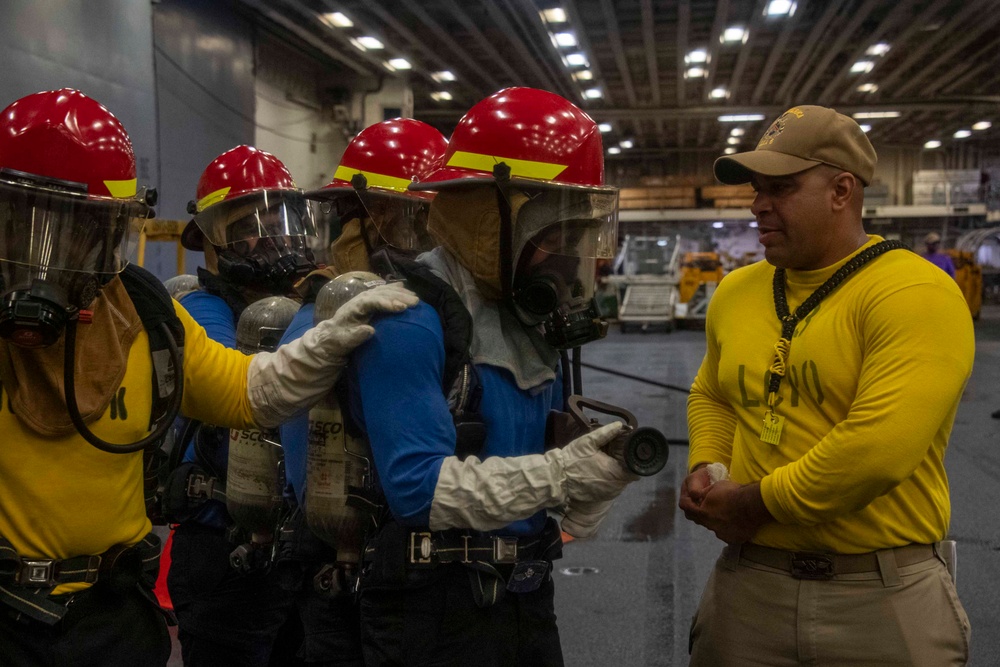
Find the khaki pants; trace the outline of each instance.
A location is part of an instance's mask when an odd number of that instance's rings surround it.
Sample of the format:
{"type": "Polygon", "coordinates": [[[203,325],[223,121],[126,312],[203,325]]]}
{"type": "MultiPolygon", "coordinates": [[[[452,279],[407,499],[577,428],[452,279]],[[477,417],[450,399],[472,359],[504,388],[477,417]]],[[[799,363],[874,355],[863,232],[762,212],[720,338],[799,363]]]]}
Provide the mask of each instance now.
{"type": "Polygon", "coordinates": [[[892,665],[939,667],[967,664],[971,625],[943,562],[936,558],[897,569],[891,555],[882,565],[882,571],[837,575],[827,580],[796,579],[790,573],[740,558],[738,546],[725,548],[707,584],[691,627],[691,663],[695,667],[799,666],[892,665]]]}

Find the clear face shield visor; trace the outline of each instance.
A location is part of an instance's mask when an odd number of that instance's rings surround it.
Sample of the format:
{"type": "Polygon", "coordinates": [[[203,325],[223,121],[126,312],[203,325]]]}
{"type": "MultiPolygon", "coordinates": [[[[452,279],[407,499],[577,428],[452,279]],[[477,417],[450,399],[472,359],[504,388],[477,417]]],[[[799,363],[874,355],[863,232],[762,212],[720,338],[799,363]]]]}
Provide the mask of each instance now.
{"type": "Polygon", "coordinates": [[[146,192],[143,188],[131,199],[89,196],[57,181],[47,182],[0,171],[0,274],[3,294],[30,289],[34,281],[41,281],[65,291],[68,303],[79,308],[87,308],[101,285],[124,268],[135,249],[144,224],[151,209],[146,203],[146,192]]]}
{"type": "Polygon", "coordinates": [[[272,190],[252,193],[213,205],[194,215],[195,222],[211,244],[220,247],[233,245],[239,242],[272,237],[304,237],[316,235],[316,225],[312,210],[302,192],[291,190],[272,190]]]}
{"type": "Polygon", "coordinates": [[[417,255],[438,245],[426,230],[431,196],[406,194],[379,187],[369,187],[362,175],[358,174],[352,180],[352,189],[337,188],[315,195],[314,210],[318,219],[332,230],[340,229],[343,224],[353,219],[366,221],[363,227],[366,250],[370,254],[385,246],[417,255]]]}
{"type": "Polygon", "coordinates": [[[616,249],[618,201],[616,189],[601,191],[566,188],[539,189],[532,191],[519,190],[514,186],[510,198],[512,217],[513,297],[519,316],[525,324],[540,324],[548,320],[550,325],[573,319],[574,315],[591,310],[595,290],[597,258],[613,258],[616,249]]]}

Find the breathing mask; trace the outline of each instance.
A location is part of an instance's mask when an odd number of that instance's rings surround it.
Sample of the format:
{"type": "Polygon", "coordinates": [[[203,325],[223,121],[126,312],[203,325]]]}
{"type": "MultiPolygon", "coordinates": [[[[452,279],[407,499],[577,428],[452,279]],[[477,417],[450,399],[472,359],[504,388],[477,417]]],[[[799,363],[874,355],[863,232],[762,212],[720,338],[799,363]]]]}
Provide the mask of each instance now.
{"type": "Polygon", "coordinates": [[[104,285],[124,267],[137,242],[141,228],[155,201],[155,192],[142,190],[132,199],[123,199],[87,195],[85,185],[5,169],[0,171],[0,315],[0,336],[22,347],[35,348],[51,345],[61,336],[68,318],[89,307],[104,285]]]}
{"type": "Polygon", "coordinates": [[[528,199],[514,208],[512,226],[514,268],[511,283],[511,302],[520,321],[527,326],[542,326],[547,343],[558,349],[568,349],[605,337],[608,325],[601,317],[594,296],[597,258],[612,256],[616,231],[615,194],[572,190],[565,188],[550,188],[524,194],[528,199]]]}

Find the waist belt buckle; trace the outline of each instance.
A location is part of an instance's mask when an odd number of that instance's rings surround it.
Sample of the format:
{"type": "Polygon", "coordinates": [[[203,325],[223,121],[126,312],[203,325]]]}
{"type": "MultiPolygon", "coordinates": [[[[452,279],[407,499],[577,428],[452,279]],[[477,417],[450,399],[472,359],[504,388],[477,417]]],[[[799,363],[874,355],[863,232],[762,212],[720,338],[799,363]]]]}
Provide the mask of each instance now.
{"type": "Polygon", "coordinates": [[[495,564],[513,564],[517,562],[518,550],[518,539],[515,537],[509,537],[493,536],[493,559],[495,564]]]}
{"type": "Polygon", "coordinates": [[[20,568],[16,578],[16,584],[28,587],[44,587],[56,585],[55,569],[56,561],[52,559],[44,559],[26,560],[22,559],[20,568]]]}
{"type": "Polygon", "coordinates": [[[432,537],[430,532],[410,532],[409,557],[410,564],[428,564],[432,563],[433,547],[432,537]]]}
{"type": "Polygon", "coordinates": [[[827,555],[818,553],[802,552],[797,552],[792,555],[791,573],[794,578],[812,580],[831,580],[835,573],[833,560],[827,555]]]}
{"type": "Polygon", "coordinates": [[[207,499],[211,497],[214,484],[214,479],[206,477],[198,472],[189,476],[188,481],[187,492],[188,498],[203,498],[207,499]]]}

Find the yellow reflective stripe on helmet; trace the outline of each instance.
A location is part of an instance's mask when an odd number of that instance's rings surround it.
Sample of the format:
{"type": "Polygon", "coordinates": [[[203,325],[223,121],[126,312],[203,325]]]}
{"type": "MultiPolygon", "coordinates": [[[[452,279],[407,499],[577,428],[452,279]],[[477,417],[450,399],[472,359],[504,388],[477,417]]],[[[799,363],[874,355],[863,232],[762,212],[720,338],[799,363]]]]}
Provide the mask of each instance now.
{"type": "Polygon", "coordinates": [[[556,178],[568,165],[526,160],[460,151],[456,151],[448,161],[447,166],[466,168],[492,173],[495,164],[502,162],[506,163],[511,169],[511,176],[550,180],[556,178]]]}
{"type": "Polygon", "coordinates": [[[231,190],[231,186],[225,187],[210,193],[198,201],[195,209],[200,212],[212,205],[213,205],[223,200],[231,190]]]}
{"type": "Polygon", "coordinates": [[[377,187],[390,189],[402,192],[406,191],[411,182],[409,179],[397,177],[366,171],[356,169],[342,165],[337,168],[334,178],[350,183],[352,178],[356,174],[362,174],[365,178],[369,187],[377,187]]]}
{"type": "Polygon", "coordinates": [[[137,192],[137,179],[134,178],[129,180],[105,180],[104,184],[113,198],[130,198],[135,196],[137,192]]]}

